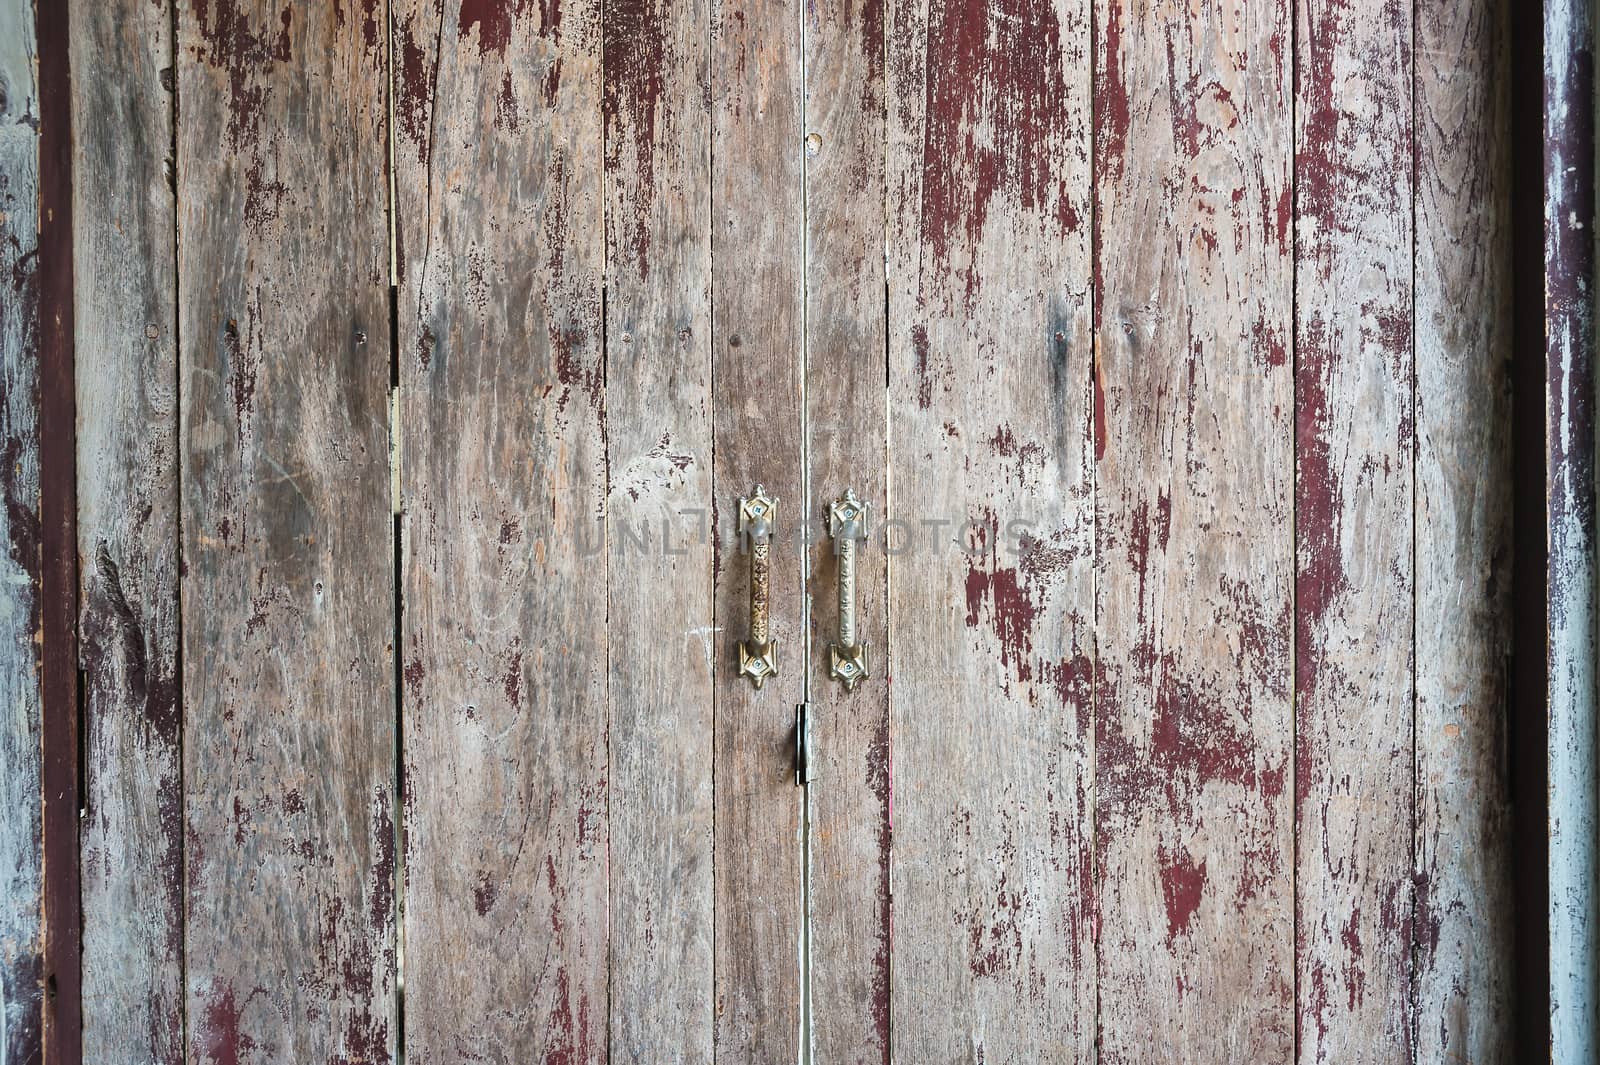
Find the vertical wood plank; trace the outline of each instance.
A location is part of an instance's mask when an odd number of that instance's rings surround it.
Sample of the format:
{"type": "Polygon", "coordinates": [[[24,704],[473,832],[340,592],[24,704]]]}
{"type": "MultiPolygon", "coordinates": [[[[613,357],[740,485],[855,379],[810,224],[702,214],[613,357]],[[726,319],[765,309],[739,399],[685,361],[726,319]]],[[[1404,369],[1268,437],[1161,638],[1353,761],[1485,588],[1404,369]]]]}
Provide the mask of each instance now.
{"type": "Polygon", "coordinates": [[[1412,6],[1401,0],[1298,0],[1296,65],[1296,357],[1297,475],[1296,691],[1297,954],[1300,1057],[1304,1062],[1399,1062],[1412,1060],[1411,975],[1413,913],[1413,721],[1412,6]]]}
{"type": "Polygon", "coordinates": [[[855,571],[858,639],[868,644],[869,677],[849,692],[829,675],[829,644],[838,640],[837,555],[826,528],[827,508],[850,487],[869,505],[869,535],[880,528],[887,515],[886,308],[884,294],[885,176],[884,0],[820,0],[805,7],[805,126],[806,440],[810,509],[819,536],[809,551],[811,653],[808,657],[811,743],[817,760],[808,792],[811,1034],[814,1061],[832,1063],[883,1063],[889,1060],[890,931],[889,926],[890,824],[889,675],[887,560],[879,537],[857,545],[855,571]]]}
{"type": "Polygon", "coordinates": [[[631,0],[604,4],[604,69],[606,261],[607,553],[611,763],[611,1056],[615,1062],[653,1063],[667,1057],[687,1065],[709,1065],[714,1055],[713,678],[728,668],[712,605],[712,484],[710,126],[706,105],[709,11],[705,3],[631,0]]]}
{"type": "Polygon", "coordinates": [[[409,1062],[501,1061],[598,1062],[606,1059],[607,903],[606,561],[601,553],[604,498],[600,23],[598,5],[443,5],[413,0],[395,4],[396,164],[402,469],[406,1048],[409,1062]]]}
{"type": "Polygon", "coordinates": [[[1416,958],[1415,985],[1416,1061],[1512,1061],[1513,927],[1506,721],[1512,543],[1510,362],[1512,355],[1508,62],[1509,6],[1494,0],[1419,0],[1416,7],[1415,138],[1416,612],[1416,958]]]}
{"type": "Polygon", "coordinates": [[[0,286],[0,445],[5,451],[0,473],[0,546],[0,614],[4,627],[0,651],[0,807],[9,812],[0,822],[0,1063],[37,1063],[42,1053],[42,895],[39,636],[40,629],[39,338],[39,132],[35,122],[40,106],[33,5],[23,0],[0,2],[0,274],[7,282],[0,286]]]}
{"type": "Polygon", "coordinates": [[[807,510],[801,464],[803,441],[801,9],[789,0],[712,0],[710,35],[712,151],[712,320],[714,413],[715,617],[720,631],[713,664],[715,697],[716,1055],[720,1063],[797,1061],[801,1018],[800,950],[802,930],[802,791],[793,783],[792,711],[803,696],[807,661],[802,553],[796,545],[807,510]],[[769,599],[779,672],[758,691],[737,673],[738,642],[749,637],[750,554],[741,551],[736,536],[737,501],[759,483],[778,499],[778,541],[772,550],[769,599]]]}
{"type": "Polygon", "coordinates": [[[71,4],[72,36],[76,292],[80,597],[85,745],[85,818],[82,824],[84,1059],[174,1065],[183,1059],[183,861],[178,639],[177,325],[174,252],[172,10],[164,4],[120,0],[108,4],[71,4]]]}
{"type": "Polygon", "coordinates": [[[1080,0],[1009,0],[994,5],[954,0],[897,0],[888,11],[888,112],[890,515],[901,526],[889,529],[894,776],[892,1024],[895,1061],[1092,1061],[1095,1041],[1090,694],[1093,649],[1091,449],[1090,6],[1080,0]]]}
{"type": "Polygon", "coordinates": [[[1102,0],[1097,16],[1096,468],[1099,663],[1095,678],[1101,1061],[1288,1061],[1293,1055],[1293,817],[1290,790],[1293,405],[1290,68],[1291,11],[1287,3],[1159,7],[1102,0]]]}
{"type": "Polygon", "coordinates": [[[177,173],[180,370],[187,1002],[189,1058],[198,1061],[388,1062],[394,1055],[393,825],[394,741],[392,536],[386,422],[389,365],[388,240],[385,169],[385,46],[380,14],[348,6],[197,0],[179,7],[177,173]]]}
{"type": "Polygon", "coordinates": [[[1597,544],[1595,309],[1595,12],[1592,0],[1551,0],[1543,6],[1543,151],[1546,491],[1548,648],[1547,652],[1550,1060],[1557,1065],[1600,1059],[1600,898],[1594,888],[1600,876],[1600,727],[1597,723],[1597,681],[1600,548],[1597,544]]]}

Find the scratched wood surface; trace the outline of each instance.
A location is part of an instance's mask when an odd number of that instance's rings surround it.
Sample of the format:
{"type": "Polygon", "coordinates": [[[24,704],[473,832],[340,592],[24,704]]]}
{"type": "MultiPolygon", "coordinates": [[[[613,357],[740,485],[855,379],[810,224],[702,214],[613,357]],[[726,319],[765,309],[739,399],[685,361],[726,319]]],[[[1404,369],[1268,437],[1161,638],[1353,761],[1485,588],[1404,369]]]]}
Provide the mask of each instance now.
{"type": "Polygon", "coordinates": [[[892,1026],[895,1061],[1092,1061],[1095,1053],[1090,690],[1093,648],[1091,448],[1092,400],[1090,113],[1091,11],[1081,0],[985,5],[896,0],[886,14],[890,515],[907,526],[890,534],[891,741],[894,754],[892,1026]]]}
{"type": "Polygon", "coordinates": [[[82,841],[84,1060],[176,1065],[183,1057],[183,817],[179,701],[176,263],[174,257],[173,63],[170,6],[132,0],[72,5],[75,243],[78,439],[78,531],[85,751],[82,841]]]}
{"type": "Polygon", "coordinates": [[[394,593],[387,432],[389,325],[383,24],[375,10],[260,2],[181,4],[177,19],[177,168],[181,459],[187,1034],[190,1059],[204,1061],[389,1062],[394,1054],[394,593]]]}
{"type": "Polygon", "coordinates": [[[801,10],[792,0],[711,0],[710,17],[713,418],[716,654],[714,680],[716,1053],[718,1061],[760,1063],[798,1061],[801,1017],[802,853],[803,792],[794,783],[792,748],[793,709],[803,696],[808,657],[803,607],[805,557],[798,540],[807,509],[802,472],[803,402],[801,10]],[[750,557],[736,540],[737,499],[759,482],[780,502],[770,578],[771,632],[778,645],[778,673],[758,691],[736,674],[737,642],[749,636],[750,557]]]}
{"type": "Polygon", "coordinates": [[[606,561],[601,533],[605,486],[601,296],[604,249],[600,176],[600,29],[598,4],[531,10],[418,2],[395,7],[397,73],[396,222],[398,257],[404,663],[406,1048],[409,1061],[603,1061],[606,1053],[607,901],[606,561]]]}
{"type": "Polygon", "coordinates": [[[606,257],[606,402],[609,629],[611,871],[610,952],[611,1061],[648,1064],[663,1060],[708,1065],[715,1055],[713,803],[713,678],[725,674],[727,626],[712,615],[712,496],[710,122],[703,98],[708,75],[707,4],[635,0],[603,6],[606,257]]]}
{"type": "Polygon", "coordinates": [[[0,445],[5,451],[0,473],[0,624],[0,808],[8,812],[0,821],[0,1063],[38,1062],[41,1051],[42,1001],[40,714],[39,650],[35,640],[40,627],[39,430],[39,288],[36,257],[39,237],[39,134],[34,120],[40,107],[32,4],[10,0],[0,4],[0,237],[0,357],[0,445]]]}
{"type": "Polygon", "coordinates": [[[1298,0],[1296,65],[1296,636],[1297,962],[1300,1061],[1345,1063],[1410,1061],[1414,1049],[1411,995],[1414,795],[1413,641],[1412,8],[1399,0],[1355,0],[1347,5],[1298,0]]]}
{"type": "Polygon", "coordinates": [[[884,402],[886,323],[883,256],[885,96],[882,0],[857,3],[825,0],[807,5],[805,31],[805,116],[806,450],[811,514],[819,535],[809,554],[811,653],[806,657],[815,764],[808,794],[812,1060],[840,1065],[877,1065],[889,1061],[889,869],[890,855],[887,561],[879,536],[887,505],[887,414],[884,402]],[[838,640],[838,566],[834,542],[826,536],[826,511],[849,487],[869,506],[869,539],[857,545],[855,567],[857,638],[867,644],[870,676],[851,692],[829,676],[829,644],[838,640]]]}
{"type": "Polygon", "coordinates": [[[1416,7],[1415,130],[1415,518],[1416,642],[1415,977],[1415,1060],[1489,1063],[1515,1061],[1509,1036],[1514,1001],[1511,860],[1506,721],[1511,583],[1511,333],[1508,6],[1472,0],[1419,0],[1416,7]]]}
{"type": "Polygon", "coordinates": [[[1096,220],[1097,304],[1095,466],[1098,669],[1095,676],[1101,1062],[1159,1061],[1177,1049],[1194,1061],[1288,1061],[1294,1049],[1293,816],[1289,786],[1293,552],[1293,451],[1290,10],[1287,3],[1142,7],[1108,0],[1098,10],[1096,220]]]}

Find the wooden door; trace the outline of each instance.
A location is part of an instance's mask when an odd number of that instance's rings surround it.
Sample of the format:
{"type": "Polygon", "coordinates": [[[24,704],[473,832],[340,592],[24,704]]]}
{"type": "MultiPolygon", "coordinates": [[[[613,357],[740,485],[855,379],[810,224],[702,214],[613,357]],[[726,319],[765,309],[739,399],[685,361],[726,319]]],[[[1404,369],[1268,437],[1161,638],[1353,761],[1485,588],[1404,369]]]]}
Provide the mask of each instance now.
{"type": "MultiPolygon", "coordinates": [[[[1507,6],[1491,0],[1158,3],[1145,0],[396,0],[377,2],[73,0],[69,19],[79,665],[82,671],[81,1028],[62,1040],[86,1061],[427,1063],[1494,1062],[1512,1054],[1505,720],[1509,584],[1507,6]],[[778,671],[756,685],[738,669],[756,571],[737,505],[759,485],[778,502],[766,593],[778,671]],[[847,686],[833,675],[843,580],[851,580],[868,675],[847,686]],[[825,517],[848,490],[868,505],[865,537],[845,562],[825,517]],[[797,786],[797,719],[811,743],[797,786]]],[[[0,1062],[35,1060],[44,915],[7,903],[0,1062]]],[[[7,401],[13,614],[31,616],[44,570],[31,545],[33,413],[7,401]]],[[[41,794],[35,670],[17,649],[4,673],[20,714],[0,734],[7,795],[41,794]]],[[[47,893],[49,826],[0,835],[20,898],[47,893]]],[[[39,313],[22,210],[8,205],[20,315],[39,313]]],[[[29,155],[5,139],[6,196],[33,203],[29,155]]],[[[0,63],[14,112],[30,63],[0,63]]]]}

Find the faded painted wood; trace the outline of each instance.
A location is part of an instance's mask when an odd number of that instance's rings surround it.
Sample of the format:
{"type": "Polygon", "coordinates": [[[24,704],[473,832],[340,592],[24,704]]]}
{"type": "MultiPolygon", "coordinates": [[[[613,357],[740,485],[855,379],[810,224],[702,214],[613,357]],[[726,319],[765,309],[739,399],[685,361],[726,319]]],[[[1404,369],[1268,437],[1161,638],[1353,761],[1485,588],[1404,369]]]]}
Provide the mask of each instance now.
{"type": "Polygon", "coordinates": [[[1510,363],[1512,352],[1508,64],[1509,6],[1490,0],[1418,0],[1415,25],[1415,403],[1416,753],[1414,976],[1415,1061],[1509,1062],[1513,1059],[1512,891],[1506,716],[1512,555],[1510,363]]]}
{"type": "Polygon", "coordinates": [[[807,4],[805,31],[805,105],[806,457],[811,521],[819,532],[807,563],[812,650],[806,661],[815,760],[808,792],[810,1016],[812,1060],[840,1065],[888,1063],[890,1010],[890,775],[887,556],[875,534],[887,516],[886,308],[884,298],[884,170],[885,94],[883,0],[830,1],[807,4]],[[826,511],[850,487],[869,505],[868,539],[857,546],[854,568],[857,638],[868,645],[869,677],[849,692],[829,674],[829,644],[839,639],[837,551],[827,534],[826,511]]]}
{"type": "Polygon", "coordinates": [[[174,247],[172,11],[166,4],[121,0],[104,4],[72,4],[75,235],[79,593],[85,746],[82,836],[84,1060],[174,1065],[183,1059],[183,855],[179,685],[176,270],[174,247]]]}
{"type": "Polygon", "coordinates": [[[1546,432],[1548,789],[1550,1054],[1553,1065],[1571,1065],[1600,1059],[1600,898],[1594,888],[1600,876],[1600,741],[1597,735],[1597,614],[1597,573],[1600,569],[1596,522],[1595,225],[1595,14],[1592,0],[1552,0],[1544,8],[1544,243],[1546,432]]]}
{"type": "Polygon", "coordinates": [[[610,1061],[650,1065],[661,1060],[708,1065],[715,1056],[713,801],[713,678],[726,673],[726,637],[713,613],[711,331],[710,121],[703,94],[708,83],[708,5],[637,0],[603,5],[606,256],[605,392],[609,480],[606,499],[611,764],[610,1061]]]}
{"type": "Polygon", "coordinates": [[[714,458],[714,604],[718,639],[714,664],[715,886],[715,1031],[718,1062],[795,1062],[800,1051],[801,987],[803,791],[794,784],[792,731],[794,706],[803,698],[809,643],[804,614],[804,553],[798,545],[802,524],[809,516],[803,481],[803,230],[801,9],[789,0],[712,0],[710,11],[711,205],[713,258],[711,268],[714,458]],[[777,641],[778,673],[758,690],[737,674],[738,642],[749,636],[751,559],[737,542],[737,501],[759,483],[780,502],[769,582],[772,638],[777,641]]]}
{"type": "Polygon", "coordinates": [[[396,5],[396,229],[398,256],[403,603],[406,1050],[408,1062],[606,1060],[608,847],[606,562],[601,537],[606,478],[602,409],[601,32],[597,4],[532,9],[413,2],[396,5]]]}
{"type": "Polygon", "coordinates": [[[947,4],[897,1],[886,14],[890,494],[890,549],[891,737],[894,753],[892,1028],[895,1061],[1093,1061],[1096,1040],[1092,828],[1093,503],[1091,490],[1092,358],[1090,127],[1091,13],[1087,2],[947,4]]]}
{"type": "Polygon", "coordinates": [[[1300,1059],[1304,1062],[1402,1062],[1412,1058],[1413,797],[1413,657],[1412,74],[1411,5],[1400,0],[1359,0],[1342,6],[1299,0],[1296,56],[1296,646],[1297,966],[1300,1059]]]}
{"type": "Polygon", "coordinates": [[[0,255],[0,375],[0,447],[4,447],[4,465],[0,469],[0,546],[0,617],[4,626],[0,641],[0,808],[8,812],[0,822],[0,1061],[8,1065],[39,1061],[42,1051],[42,863],[40,755],[41,704],[38,637],[40,629],[39,339],[40,335],[37,255],[39,236],[39,87],[32,3],[8,0],[0,5],[0,255]]]}
{"type": "Polygon", "coordinates": [[[1095,483],[1098,664],[1095,679],[1100,1061],[1160,1061],[1175,1053],[1194,1061],[1287,1061],[1294,1053],[1293,807],[1290,789],[1293,506],[1291,11],[1287,3],[1127,10],[1116,0],[1097,8],[1096,247],[1095,483]]]}
{"type": "Polygon", "coordinates": [[[259,3],[183,3],[178,10],[177,79],[180,104],[177,149],[183,638],[187,1035],[191,1061],[388,1062],[394,1057],[394,585],[386,419],[389,370],[388,231],[386,215],[384,29],[377,9],[259,3]]]}

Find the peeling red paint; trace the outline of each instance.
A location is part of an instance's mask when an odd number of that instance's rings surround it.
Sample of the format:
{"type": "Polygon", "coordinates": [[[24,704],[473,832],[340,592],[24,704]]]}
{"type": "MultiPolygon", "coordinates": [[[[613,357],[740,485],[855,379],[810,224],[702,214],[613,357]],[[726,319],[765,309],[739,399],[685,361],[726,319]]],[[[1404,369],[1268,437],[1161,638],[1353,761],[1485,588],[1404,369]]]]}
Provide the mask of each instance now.
{"type": "Polygon", "coordinates": [[[606,68],[602,97],[606,171],[626,174],[632,209],[607,216],[618,232],[607,237],[612,247],[630,249],[640,280],[649,277],[651,233],[654,227],[655,147],[666,131],[657,127],[668,110],[664,99],[668,59],[668,12],[648,0],[616,0],[603,6],[602,45],[606,68]]]}
{"type": "Polygon", "coordinates": [[[200,1019],[195,1035],[197,1053],[207,1065],[241,1065],[243,1055],[257,1048],[254,1040],[242,1030],[240,1012],[234,989],[229,984],[219,987],[214,986],[202,998],[200,1019]]]}
{"type": "MultiPolygon", "coordinates": [[[[936,261],[949,269],[958,236],[968,248],[978,246],[995,200],[1042,217],[1058,236],[1073,232],[1079,224],[1071,171],[1059,161],[1083,135],[1075,123],[1057,8],[1043,0],[954,0],[931,11],[927,39],[921,214],[926,244],[936,261]]],[[[961,267],[969,304],[982,282],[973,261],[961,267]]]]}
{"type": "Polygon", "coordinates": [[[1199,907],[1207,880],[1206,863],[1204,859],[1196,863],[1186,849],[1170,850],[1158,848],[1158,857],[1161,873],[1162,891],[1168,922],[1168,942],[1169,948],[1178,936],[1186,934],[1199,907]]]}

